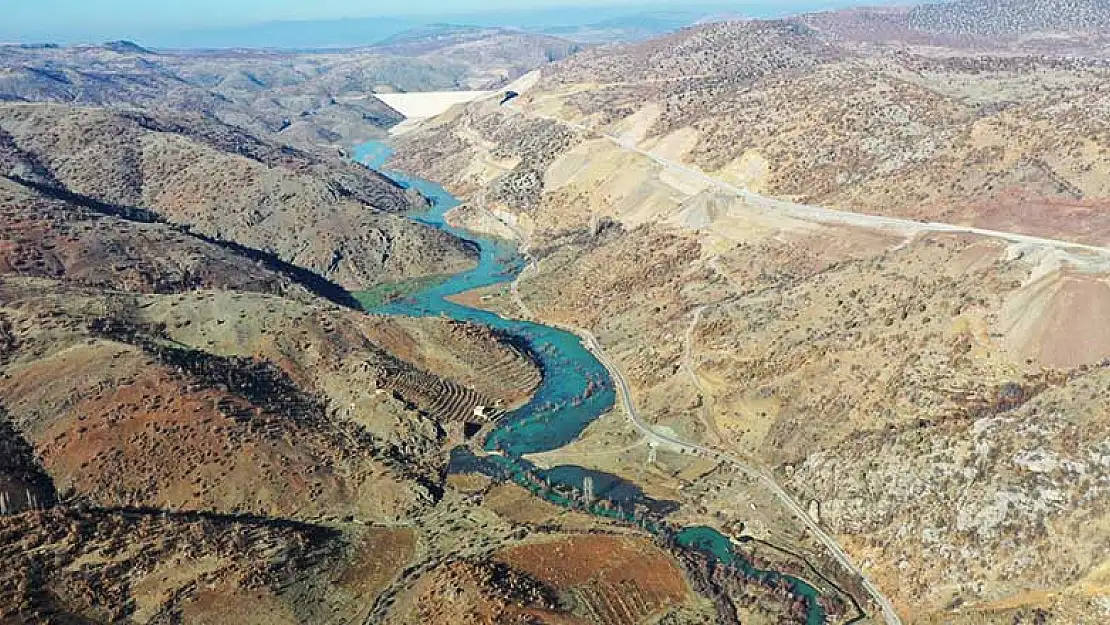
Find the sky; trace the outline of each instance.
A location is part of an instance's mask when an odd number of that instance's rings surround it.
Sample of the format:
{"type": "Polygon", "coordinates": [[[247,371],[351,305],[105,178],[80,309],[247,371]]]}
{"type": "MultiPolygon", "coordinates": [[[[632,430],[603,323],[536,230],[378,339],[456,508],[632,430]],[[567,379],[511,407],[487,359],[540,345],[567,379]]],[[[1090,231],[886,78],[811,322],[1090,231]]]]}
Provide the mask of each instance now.
{"type": "MultiPolygon", "coordinates": [[[[185,29],[226,27],[273,21],[324,20],[382,15],[415,15],[432,16],[445,13],[460,14],[470,12],[576,5],[619,5],[634,6],[640,3],[630,0],[318,0],[0,0],[0,12],[3,16],[3,27],[6,32],[21,29],[31,32],[98,30],[106,28],[129,29],[185,29]]],[[[652,4],[679,7],[686,3],[681,0],[654,0],[652,4]]]]}
{"type": "MultiPolygon", "coordinates": [[[[290,29],[245,30],[261,24],[381,17],[382,24],[363,22],[361,27],[391,33],[408,26],[437,21],[511,26],[529,12],[544,16],[572,16],[584,19],[616,10],[632,13],[649,10],[689,10],[693,4],[711,5],[749,15],[801,5],[807,8],[861,3],[865,0],[685,0],[0,0],[0,42],[42,42],[75,43],[127,39],[155,45],[191,47],[215,40],[220,47],[242,36],[244,45],[269,45],[288,36],[290,29]],[[225,30],[221,36],[195,35],[201,31],[225,30]],[[467,20],[467,14],[479,14],[477,19],[467,20]],[[544,11],[557,8],[570,10],[544,11]]],[[[358,36],[348,32],[344,40],[358,36]]],[[[352,23],[347,28],[353,31],[357,26],[352,23]]],[[[305,40],[321,39],[322,34],[305,40]]]]}

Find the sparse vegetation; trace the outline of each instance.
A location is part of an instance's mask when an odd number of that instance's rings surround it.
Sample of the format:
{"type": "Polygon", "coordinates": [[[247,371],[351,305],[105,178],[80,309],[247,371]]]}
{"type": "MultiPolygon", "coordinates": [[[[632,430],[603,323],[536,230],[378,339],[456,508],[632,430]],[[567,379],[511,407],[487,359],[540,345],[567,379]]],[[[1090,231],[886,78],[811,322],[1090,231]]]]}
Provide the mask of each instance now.
{"type": "MultiPolygon", "coordinates": [[[[1018,3],[984,1],[909,8],[858,9],[784,19],[696,26],[657,41],[589,51],[545,69],[542,80],[503,108],[474,104],[447,121],[403,138],[394,162],[447,183],[521,228],[540,269],[519,286],[520,297],[539,318],[590,328],[629,378],[637,405],[657,425],[770,468],[905,612],[921,622],[1100,622],[1105,584],[1077,587],[1101,576],[1110,548],[1081,526],[1105,523],[1104,507],[1083,495],[1099,480],[1106,398],[1103,380],[1110,343],[1102,318],[1110,302],[1104,257],[1055,246],[935,232],[915,225],[932,220],[1106,246],[1110,172],[1102,155],[1107,150],[1105,24],[1090,16],[1100,2],[1018,3]],[[905,217],[901,226],[865,227],[849,219],[813,219],[715,187],[684,166],[761,194],[857,212],[905,217]],[[531,144],[507,138],[563,123],[572,141],[531,144]],[[623,227],[590,235],[599,218],[614,219],[623,227]],[[521,162],[542,164],[520,185],[521,162]],[[435,144],[453,146],[451,155],[435,154],[435,144]]],[[[698,482],[687,490],[684,512],[732,522],[762,515],[732,501],[743,485],[698,482]]],[[[616,453],[593,461],[603,470],[640,471],[616,453]]]]}

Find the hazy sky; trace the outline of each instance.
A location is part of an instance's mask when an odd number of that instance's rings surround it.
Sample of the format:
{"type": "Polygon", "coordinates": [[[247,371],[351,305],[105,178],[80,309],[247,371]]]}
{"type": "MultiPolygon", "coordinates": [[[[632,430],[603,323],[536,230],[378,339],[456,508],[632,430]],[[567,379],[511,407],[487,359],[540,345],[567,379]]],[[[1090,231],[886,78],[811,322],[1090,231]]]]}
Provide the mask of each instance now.
{"type": "Polygon", "coordinates": [[[876,4],[891,0],[0,0],[0,42],[100,42],[118,39],[129,39],[157,46],[181,47],[242,45],[251,46],[365,44],[404,28],[436,21],[477,24],[532,27],[552,25],[546,21],[572,18],[587,23],[621,14],[670,9],[719,9],[746,15],[763,15],[857,4],[876,4]],[[379,22],[333,22],[328,33],[302,36],[298,44],[288,29],[255,30],[253,38],[239,33],[218,39],[196,34],[266,23],[368,17],[392,16],[379,22]],[[337,33],[345,28],[352,32],[341,38],[337,33]],[[566,7],[569,11],[533,11],[566,7]]]}
{"type": "MultiPolygon", "coordinates": [[[[24,29],[30,32],[101,29],[105,27],[132,28],[201,28],[240,25],[270,21],[330,19],[382,15],[431,15],[447,13],[456,14],[478,11],[490,11],[580,5],[620,5],[633,6],[646,4],[629,0],[317,0],[0,0],[5,30],[24,29]]],[[[679,7],[686,3],[681,0],[652,0],[651,5],[679,7]]]]}

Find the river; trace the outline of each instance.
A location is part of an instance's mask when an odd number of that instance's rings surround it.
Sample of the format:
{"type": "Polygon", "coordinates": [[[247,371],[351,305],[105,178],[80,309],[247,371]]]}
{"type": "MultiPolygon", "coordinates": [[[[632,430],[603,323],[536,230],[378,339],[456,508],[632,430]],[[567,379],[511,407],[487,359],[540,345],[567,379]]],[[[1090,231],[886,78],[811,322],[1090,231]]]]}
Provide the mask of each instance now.
{"type": "Polygon", "coordinates": [[[572,333],[528,321],[506,319],[494,313],[451,302],[447,297],[481,287],[510,282],[525,268],[525,261],[512,242],[484,237],[450,226],[445,214],[461,202],[434,182],[382,169],[391,152],[387,145],[374,141],[357,147],[354,159],[427,196],[433,203],[429,209],[408,217],[475,243],[481,252],[476,268],[446,278],[419,291],[368,309],[373,314],[412,316],[442,316],[481,324],[512,336],[527,346],[538,362],[544,377],[530,402],[502,416],[482,447],[487,451],[501,453],[478,456],[464,449],[454,450],[449,470],[456,473],[477,472],[497,479],[512,480],[549,501],[564,506],[583,506],[566,493],[571,489],[581,489],[585,476],[593,479],[595,496],[613,504],[589,506],[590,513],[641,525],[650,533],[668,533],[681,547],[698,550],[753,580],[771,584],[783,583],[806,601],[806,625],[824,624],[826,615],[818,602],[819,592],[804,580],[774,571],[759,571],[733,549],[730,539],[709,527],[674,528],[658,520],[677,508],[678,503],[648,498],[639,486],[616,476],[575,466],[562,466],[543,470],[520,456],[557,449],[574,441],[592,421],[613,408],[617,394],[607,370],[572,333]]]}

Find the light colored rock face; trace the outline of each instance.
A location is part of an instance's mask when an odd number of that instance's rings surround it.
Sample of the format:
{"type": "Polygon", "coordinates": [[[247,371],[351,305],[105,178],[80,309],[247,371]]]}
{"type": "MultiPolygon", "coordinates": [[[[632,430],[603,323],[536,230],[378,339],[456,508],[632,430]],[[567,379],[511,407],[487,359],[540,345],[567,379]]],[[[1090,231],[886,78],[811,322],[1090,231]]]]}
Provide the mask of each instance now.
{"type": "MultiPolygon", "coordinates": [[[[1105,397],[1110,375],[1103,370],[1046,391],[1013,412],[890,436],[871,434],[853,448],[853,456],[832,449],[806,458],[789,481],[793,489],[821,497],[824,522],[836,532],[852,536],[860,552],[876,559],[898,552],[907,563],[890,575],[904,601],[921,606],[952,601],[987,603],[1034,588],[1069,588],[1110,563],[1110,543],[1103,532],[1110,523],[1110,443],[1107,438],[1110,418],[1105,397]]],[[[1095,589],[1076,589],[1075,600],[1086,600],[1095,589]]]]}

